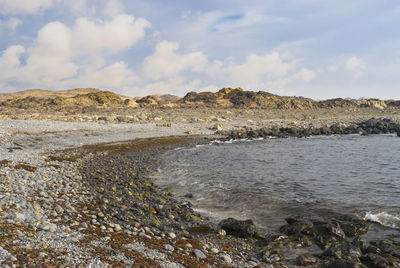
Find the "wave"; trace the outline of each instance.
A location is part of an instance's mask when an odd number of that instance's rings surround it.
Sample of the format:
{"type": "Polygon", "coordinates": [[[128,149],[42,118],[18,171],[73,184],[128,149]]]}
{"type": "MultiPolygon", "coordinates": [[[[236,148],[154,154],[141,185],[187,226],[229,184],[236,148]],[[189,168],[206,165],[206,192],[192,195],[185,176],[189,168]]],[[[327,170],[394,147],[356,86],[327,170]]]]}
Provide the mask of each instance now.
{"type": "Polygon", "coordinates": [[[374,212],[367,212],[364,218],[366,220],[379,223],[382,225],[393,228],[400,228],[400,215],[396,215],[390,214],[386,212],[372,213],[374,212]]]}

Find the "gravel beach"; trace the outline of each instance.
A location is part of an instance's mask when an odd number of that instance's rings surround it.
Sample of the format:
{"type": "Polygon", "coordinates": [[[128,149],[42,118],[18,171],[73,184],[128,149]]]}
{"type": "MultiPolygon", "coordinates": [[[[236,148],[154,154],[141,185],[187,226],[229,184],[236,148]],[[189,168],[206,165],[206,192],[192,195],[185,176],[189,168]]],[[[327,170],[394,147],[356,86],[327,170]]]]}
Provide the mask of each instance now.
{"type": "MultiPolygon", "coordinates": [[[[251,221],[224,220],[219,224],[195,212],[189,202],[175,199],[169,189],[162,189],[152,182],[158,163],[157,157],[164,152],[179,147],[188,147],[208,142],[217,138],[240,138],[234,130],[242,126],[250,125],[248,121],[239,120],[227,122],[178,122],[171,125],[146,122],[131,124],[106,124],[78,122],[6,120],[0,122],[0,225],[0,267],[291,267],[295,265],[314,267],[400,267],[400,243],[390,238],[368,243],[360,237],[369,228],[394,236],[399,233],[354,217],[342,216],[333,219],[313,218],[290,218],[277,233],[259,234],[251,221]]],[[[251,124],[255,130],[265,127],[312,126],[322,128],[328,122],[323,119],[295,122],[286,119],[255,122],[251,124]]],[[[368,117],[364,115],[355,119],[340,119],[344,130],[350,122],[363,126],[361,122],[368,117]]],[[[247,128],[240,130],[250,139],[255,132],[247,128]]]]}

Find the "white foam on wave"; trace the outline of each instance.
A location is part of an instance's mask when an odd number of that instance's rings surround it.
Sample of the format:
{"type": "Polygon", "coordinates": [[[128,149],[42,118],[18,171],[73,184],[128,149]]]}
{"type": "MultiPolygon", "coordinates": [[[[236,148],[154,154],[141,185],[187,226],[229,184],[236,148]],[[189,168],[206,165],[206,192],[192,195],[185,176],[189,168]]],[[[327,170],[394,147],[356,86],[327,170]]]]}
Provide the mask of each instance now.
{"type": "Polygon", "coordinates": [[[379,223],[385,226],[393,228],[400,228],[400,215],[396,215],[390,214],[386,212],[372,213],[374,212],[367,212],[364,218],[366,220],[379,223]]]}

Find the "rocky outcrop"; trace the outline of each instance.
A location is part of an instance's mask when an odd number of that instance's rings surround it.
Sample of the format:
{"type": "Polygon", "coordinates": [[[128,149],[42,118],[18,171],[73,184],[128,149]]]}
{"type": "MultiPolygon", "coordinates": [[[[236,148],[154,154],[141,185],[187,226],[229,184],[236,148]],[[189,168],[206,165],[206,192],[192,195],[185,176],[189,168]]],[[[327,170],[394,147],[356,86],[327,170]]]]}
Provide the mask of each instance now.
{"type": "Polygon", "coordinates": [[[327,109],[338,108],[350,109],[361,108],[370,108],[380,110],[400,107],[400,101],[385,101],[377,99],[363,99],[359,100],[339,98],[319,101],[308,98],[291,96],[280,96],[264,91],[247,91],[240,88],[224,88],[216,92],[189,92],[182,98],[172,95],[152,95],[134,98],[118,95],[109,91],[101,91],[97,89],[79,89],[63,91],[55,91],[33,90],[9,94],[0,94],[0,105],[6,107],[11,107],[21,109],[29,109],[35,107],[49,107],[53,109],[61,110],[65,107],[77,106],[80,107],[97,106],[108,107],[140,107],[165,108],[169,107],[190,108],[202,107],[217,108],[260,109],[301,110],[327,109]]]}
{"type": "Polygon", "coordinates": [[[235,129],[231,131],[218,131],[217,133],[226,137],[221,140],[228,140],[232,139],[236,140],[241,139],[251,139],[258,138],[277,137],[281,138],[290,137],[307,137],[313,135],[332,135],[337,134],[341,135],[348,134],[359,134],[363,135],[374,134],[383,134],[396,133],[400,137],[400,123],[388,118],[371,118],[369,120],[355,124],[349,124],[337,123],[320,127],[309,126],[309,127],[290,126],[280,127],[265,127],[258,129],[253,129],[250,127],[246,127],[235,129]]]}
{"type": "Polygon", "coordinates": [[[253,237],[256,233],[256,228],[252,220],[245,220],[243,221],[237,220],[233,218],[227,218],[229,219],[222,220],[219,224],[220,229],[221,229],[225,230],[228,235],[230,235],[243,238],[248,238],[253,237]]]}

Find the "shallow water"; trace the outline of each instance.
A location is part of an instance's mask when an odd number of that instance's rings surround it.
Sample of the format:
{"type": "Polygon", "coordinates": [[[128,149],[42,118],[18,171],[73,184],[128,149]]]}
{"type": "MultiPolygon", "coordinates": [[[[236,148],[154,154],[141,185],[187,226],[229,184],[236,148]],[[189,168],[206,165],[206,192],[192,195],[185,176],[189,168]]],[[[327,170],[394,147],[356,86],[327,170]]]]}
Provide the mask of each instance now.
{"type": "Polygon", "coordinates": [[[218,219],[232,216],[244,219],[251,218],[261,227],[273,229],[284,223],[284,218],[290,215],[303,215],[316,214],[325,216],[337,213],[351,213],[382,223],[388,226],[400,228],[400,138],[393,135],[374,135],[368,136],[348,135],[346,136],[324,136],[305,138],[273,139],[205,145],[196,148],[171,151],[163,155],[161,168],[157,180],[160,184],[173,189],[176,196],[181,197],[189,193],[193,194],[191,201],[198,210],[218,219]]]}

